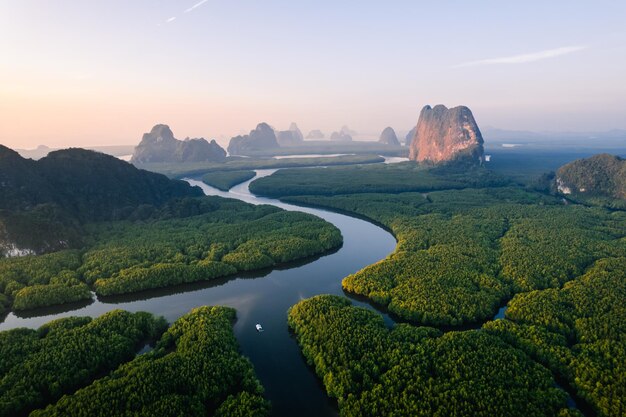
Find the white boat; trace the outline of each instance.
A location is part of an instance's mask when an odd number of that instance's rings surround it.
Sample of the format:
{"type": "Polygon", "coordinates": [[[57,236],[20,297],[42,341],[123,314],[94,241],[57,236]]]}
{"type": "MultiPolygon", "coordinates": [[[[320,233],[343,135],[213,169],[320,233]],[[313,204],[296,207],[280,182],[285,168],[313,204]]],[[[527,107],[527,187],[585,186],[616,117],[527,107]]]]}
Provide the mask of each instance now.
{"type": "Polygon", "coordinates": [[[257,322],[256,326],[256,330],[259,332],[263,332],[263,328],[262,328],[261,324],[258,324],[257,322]]]}

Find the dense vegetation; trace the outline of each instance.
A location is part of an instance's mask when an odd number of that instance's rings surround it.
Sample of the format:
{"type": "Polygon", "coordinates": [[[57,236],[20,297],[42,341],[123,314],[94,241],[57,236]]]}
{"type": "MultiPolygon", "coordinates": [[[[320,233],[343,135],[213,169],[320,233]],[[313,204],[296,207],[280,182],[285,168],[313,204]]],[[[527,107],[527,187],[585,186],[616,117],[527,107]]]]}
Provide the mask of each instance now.
{"type": "Polygon", "coordinates": [[[300,212],[287,212],[271,206],[256,206],[238,201],[216,197],[171,201],[158,209],[151,206],[137,209],[133,220],[95,223],[85,225],[87,244],[84,250],[67,250],[44,255],[0,260],[0,293],[4,295],[2,304],[7,304],[12,300],[14,309],[25,309],[91,298],[90,286],[100,295],[119,294],[189,282],[212,279],[244,271],[268,267],[322,253],[340,245],[342,240],[339,230],[321,219],[300,212]]]}
{"type": "Polygon", "coordinates": [[[333,296],[317,296],[299,303],[290,309],[288,321],[309,364],[313,365],[329,395],[337,399],[341,416],[574,416],[579,414],[565,407],[566,394],[555,386],[551,373],[520,351],[508,345],[496,337],[482,331],[450,332],[442,335],[436,329],[399,324],[389,331],[379,315],[365,309],[351,306],[347,299],[333,296]]]}
{"type": "Polygon", "coordinates": [[[216,171],[205,174],[202,178],[202,181],[208,185],[223,191],[227,191],[234,186],[244,182],[255,177],[256,173],[252,170],[243,170],[241,171],[216,171]]]}
{"type": "MultiPolygon", "coordinates": [[[[626,353],[626,212],[563,203],[562,199],[516,186],[492,187],[491,179],[462,190],[441,190],[426,193],[363,193],[368,173],[379,167],[345,170],[331,169],[315,171],[304,186],[307,191],[329,189],[328,195],[289,196],[302,186],[300,176],[273,175],[276,185],[291,203],[321,206],[369,218],[389,227],[399,240],[396,252],[386,259],[344,279],[344,289],[367,297],[404,319],[414,322],[439,326],[484,321],[494,314],[497,308],[512,297],[504,320],[486,323],[485,332],[518,349],[548,368],[601,416],[625,415],[626,353]],[[340,185],[351,170],[360,181],[340,185]],[[336,186],[346,194],[333,195],[336,186]]],[[[325,313],[315,318],[324,302],[311,300],[313,314],[301,313],[303,302],[292,310],[290,321],[298,336],[305,355],[315,366],[331,395],[338,397],[347,416],[355,414],[351,405],[359,396],[351,397],[345,387],[369,380],[362,371],[367,360],[355,359],[373,352],[370,366],[378,372],[389,366],[379,346],[386,347],[388,342],[370,342],[365,321],[349,324],[329,334],[324,332],[341,319],[325,313]],[[360,332],[350,339],[352,326],[360,332]],[[303,315],[310,320],[299,323],[303,315]]],[[[397,179],[404,167],[385,167],[384,177],[377,180],[377,191],[385,191],[386,176],[397,179]]],[[[367,399],[375,398],[386,389],[372,383],[372,395],[361,387],[353,389],[367,399]]],[[[468,337],[475,331],[460,333],[451,332],[440,338],[430,334],[423,340],[441,340],[468,337]]],[[[465,375],[485,374],[484,363],[471,360],[465,375]]],[[[509,378],[514,383],[525,380],[531,371],[519,370],[509,378]]],[[[437,352],[443,358],[457,350],[452,342],[437,352]]],[[[474,392],[468,397],[475,406],[477,399],[491,398],[494,394],[480,395],[474,392]]],[[[489,347],[462,348],[465,355],[489,347]]],[[[489,339],[495,350],[499,356],[505,348],[489,339]]],[[[406,353],[397,363],[411,363],[412,357],[406,353]]],[[[437,368],[429,362],[426,367],[435,377],[437,368]]],[[[377,409],[387,403],[381,401],[367,407],[377,409]]],[[[413,371],[397,381],[403,381],[420,372],[413,371]]],[[[559,410],[560,415],[572,415],[572,410],[559,410]]],[[[437,393],[428,393],[427,398],[437,398],[437,393]]],[[[264,187],[272,185],[270,176],[264,187]]],[[[431,172],[422,180],[430,181],[431,172]]],[[[398,192],[392,185],[387,191],[398,192]]],[[[418,415],[404,410],[401,414],[418,415]]],[[[441,415],[455,415],[448,410],[441,415]]]]}
{"type": "Polygon", "coordinates": [[[516,295],[512,300],[506,312],[506,320],[498,320],[484,325],[488,332],[499,336],[504,340],[521,349],[546,366],[576,390],[577,394],[591,405],[599,416],[626,416],[626,257],[603,259],[597,262],[583,275],[560,288],[540,290],[516,295]]]}
{"type": "Polygon", "coordinates": [[[91,382],[94,378],[115,368],[122,363],[131,359],[142,345],[158,336],[165,330],[166,324],[163,319],[158,319],[147,313],[130,313],[118,310],[92,320],[88,317],[73,317],[61,319],[50,322],[36,330],[18,329],[0,332],[0,416],[13,416],[26,415],[29,411],[55,401],[62,397],[91,382]]]}
{"type": "Polygon", "coordinates": [[[256,377],[251,362],[239,354],[237,342],[232,331],[232,323],[235,319],[235,310],[223,307],[201,307],[180,318],[164,333],[153,351],[138,356],[133,360],[122,365],[108,375],[63,398],[44,409],[33,412],[32,417],[53,416],[222,416],[247,416],[262,417],[269,414],[269,403],[262,397],[263,389],[256,377]]]}
{"type": "Polygon", "coordinates": [[[600,154],[591,157],[577,160],[564,165],[557,171],[556,180],[561,191],[571,194],[576,199],[594,204],[606,205],[610,207],[626,209],[626,160],[614,155],[600,154]]]}
{"type": "Polygon", "coordinates": [[[250,189],[253,193],[274,197],[280,197],[298,195],[333,195],[353,193],[374,193],[425,192],[442,189],[458,189],[481,186],[497,186],[509,184],[509,180],[498,176],[483,169],[469,166],[447,167],[431,169],[418,165],[413,162],[370,166],[333,167],[321,170],[299,169],[281,170],[270,176],[261,178],[251,183],[250,189]]]}
{"type": "Polygon", "coordinates": [[[75,271],[81,266],[81,259],[80,252],[76,250],[66,250],[38,256],[30,256],[4,259],[0,260],[0,292],[4,297],[6,308],[13,304],[14,310],[22,310],[89,299],[92,297],[89,287],[79,279],[79,274],[75,271]]]}
{"type": "Polygon", "coordinates": [[[427,197],[413,193],[391,194],[359,194],[329,197],[309,196],[285,198],[292,203],[319,205],[365,216],[385,225],[393,231],[399,242],[394,255],[343,280],[344,289],[370,298],[404,319],[431,325],[457,325],[470,322],[479,322],[491,317],[502,303],[516,292],[559,286],[581,273],[592,262],[606,256],[626,253],[626,241],[622,240],[626,230],[626,216],[622,213],[612,213],[601,210],[561,204],[557,199],[515,188],[494,188],[430,192],[427,197]]]}
{"type": "Polygon", "coordinates": [[[140,206],[160,207],[171,199],[203,195],[201,190],[181,181],[172,181],[162,175],[140,170],[114,157],[81,149],[70,149],[52,152],[47,156],[37,161],[23,158],[13,151],[0,145],[0,182],[2,186],[2,198],[0,202],[0,257],[15,250],[26,249],[36,253],[45,253],[65,248],[82,247],[84,231],[81,226],[86,222],[120,219],[126,219],[140,206]]]}
{"type": "Polygon", "coordinates": [[[297,204],[318,205],[367,217],[390,228],[398,239],[398,247],[392,256],[343,280],[344,289],[370,298],[404,319],[431,325],[454,325],[483,321],[494,314],[498,306],[517,292],[558,286],[580,274],[595,260],[611,255],[626,253],[626,243],[619,239],[626,234],[626,218],[624,214],[563,204],[559,199],[517,187],[493,187],[507,181],[482,168],[443,167],[429,169],[409,163],[380,166],[320,169],[307,173],[302,170],[279,171],[271,176],[254,181],[251,188],[260,194],[287,195],[282,199],[297,204]],[[381,192],[399,192],[402,188],[417,187],[421,190],[462,186],[479,188],[433,191],[425,195],[414,193],[385,194],[381,192]],[[323,193],[331,196],[291,196],[299,190],[303,193],[323,193]],[[335,195],[339,191],[352,194],[335,195]],[[372,189],[379,193],[364,193],[372,189]]]}
{"type": "Polygon", "coordinates": [[[156,163],[137,165],[144,169],[164,174],[173,178],[180,178],[198,176],[209,172],[224,171],[237,171],[248,170],[304,167],[379,163],[385,161],[381,156],[371,155],[346,155],[331,157],[282,158],[284,159],[263,158],[229,157],[224,163],[213,163],[209,162],[176,164],[168,163],[156,163]]]}
{"type": "Polygon", "coordinates": [[[15,152],[3,146],[0,150],[0,178],[3,183],[3,197],[0,203],[0,209],[12,211],[31,210],[38,205],[47,204],[59,207],[65,212],[83,221],[94,221],[124,218],[139,205],[144,204],[159,206],[174,198],[203,195],[201,191],[182,181],[172,181],[162,175],[140,170],[125,162],[111,156],[81,149],[69,149],[51,152],[45,157],[37,161],[23,159],[15,152]]]}

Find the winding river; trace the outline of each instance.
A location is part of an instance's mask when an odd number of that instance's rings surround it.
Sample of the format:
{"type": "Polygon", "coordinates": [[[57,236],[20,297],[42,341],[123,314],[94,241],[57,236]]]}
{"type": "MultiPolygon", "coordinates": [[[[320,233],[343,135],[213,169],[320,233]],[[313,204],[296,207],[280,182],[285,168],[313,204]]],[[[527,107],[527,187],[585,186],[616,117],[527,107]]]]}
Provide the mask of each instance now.
{"type": "MultiPolygon", "coordinates": [[[[272,403],[272,415],[278,417],[295,415],[317,417],[338,415],[336,402],[327,397],[323,387],[311,368],[307,366],[296,342],[286,326],[286,313],[289,307],[301,300],[319,294],[344,295],[340,283],[344,277],[384,258],[394,250],[396,242],[392,235],[378,226],[363,220],[319,209],[300,207],[283,203],[277,200],[256,197],[247,189],[251,180],[234,187],[228,192],[221,192],[198,181],[188,180],[191,184],[200,186],[206,194],[234,198],[254,204],[270,204],[288,210],[310,213],[329,221],[341,230],[344,242],[340,249],[327,255],[274,269],[230,277],[206,283],[198,283],[116,297],[98,298],[90,303],[38,310],[31,316],[20,316],[10,313],[0,325],[0,330],[23,327],[35,328],[53,319],[75,315],[97,316],[114,309],[124,309],[130,311],[146,311],[163,316],[171,322],[195,307],[203,305],[225,305],[237,309],[237,320],[234,330],[244,355],[251,359],[257,374],[266,391],[266,396],[272,403]],[[262,323],[265,332],[257,333],[255,323],[262,323]]],[[[254,179],[271,174],[276,170],[259,170],[254,179]]],[[[369,304],[352,299],[354,304],[370,308],[369,304]]],[[[393,320],[384,314],[386,324],[391,325],[393,320]]]]}
{"type": "MultiPolygon", "coordinates": [[[[229,192],[223,192],[196,180],[186,180],[191,184],[201,187],[205,194],[237,199],[253,204],[270,204],[286,210],[306,212],[322,218],[338,227],[342,233],[344,242],[341,248],[332,253],[266,270],[242,274],[202,283],[196,283],[120,296],[101,298],[95,296],[92,302],[34,310],[29,315],[10,313],[0,324],[0,331],[20,327],[36,328],[51,320],[69,316],[97,316],[114,309],[133,311],[145,311],[164,316],[171,323],[193,308],[204,305],[220,305],[233,307],[238,311],[234,330],[243,354],[250,359],[272,405],[272,417],[286,417],[296,415],[303,417],[339,416],[336,401],[328,398],[321,383],[311,368],[307,366],[294,337],[289,332],[286,322],[288,308],[305,298],[320,294],[346,295],[342,290],[341,281],[344,277],[384,258],[395,250],[396,240],[389,232],[367,221],[322,209],[296,206],[272,199],[255,196],[249,190],[249,183],[261,177],[270,175],[277,170],[257,170],[257,177],[233,187],[229,192]],[[264,330],[261,334],[255,330],[256,323],[261,323],[264,330]]],[[[382,315],[388,327],[395,322],[389,315],[373,308],[370,304],[351,297],[353,304],[373,310],[382,315]]],[[[568,406],[587,412],[589,408],[572,399],[572,390],[557,384],[568,392],[568,406]]],[[[492,319],[504,318],[504,305],[492,319]]],[[[403,159],[384,161],[388,163],[399,162],[403,159]]],[[[147,352],[149,347],[145,346],[139,353],[147,352]]],[[[480,328],[480,323],[468,328],[480,328]]]]}

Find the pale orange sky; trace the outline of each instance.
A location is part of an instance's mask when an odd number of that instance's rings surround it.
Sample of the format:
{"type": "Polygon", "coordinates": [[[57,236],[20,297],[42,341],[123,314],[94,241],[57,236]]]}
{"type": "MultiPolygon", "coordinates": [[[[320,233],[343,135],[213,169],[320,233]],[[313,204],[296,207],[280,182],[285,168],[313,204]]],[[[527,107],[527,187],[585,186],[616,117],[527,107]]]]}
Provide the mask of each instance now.
{"type": "Polygon", "coordinates": [[[18,148],[135,144],[156,123],[168,123],[178,138],[193,137],[216,138],[222,143],[263,121],[285,130],[293,120],[305,134],[313,128],[329,133],[345,124],[363,134],[375,136],[388,125],[400,132],[410,130],[424,104],[468,105],[480,125],[519,130],[584,131],[626,129],[626,36],[622,19],[626,14],[626,2],[523,2],[514,5],[497,2],[447,4],[398,1],[390,5],[374,1],[306,3],[282,1],[205,2],[193,9],[198,0],[164,1],[72,1],[0,0],[0,143],[18,148]]]}

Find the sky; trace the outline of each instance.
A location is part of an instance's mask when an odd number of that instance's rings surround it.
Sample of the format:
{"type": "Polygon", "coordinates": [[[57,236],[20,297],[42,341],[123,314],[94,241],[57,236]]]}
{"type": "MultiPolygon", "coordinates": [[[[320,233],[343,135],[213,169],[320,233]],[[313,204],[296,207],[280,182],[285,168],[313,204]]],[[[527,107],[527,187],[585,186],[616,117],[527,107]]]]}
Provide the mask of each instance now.
{"type": "Polygon", "coordinates": [[[157,123],[169,124],[177,138],[194,137],[216,138],[222,143],[264,121],[279,129],[285,129],[295,121],[304,133],[316,128],[328,133],[346,125],[364,135],[377,135],[388,125],[403,133],[415,125],[420,110],[425,104],[466,105],[471,108],[479,125],[515,130],[548,131],[601,131],[626,127],[626,1],[411,1],[135,0],[0,0],[0,143],[17,148],[135,144],[157,123]]]}

